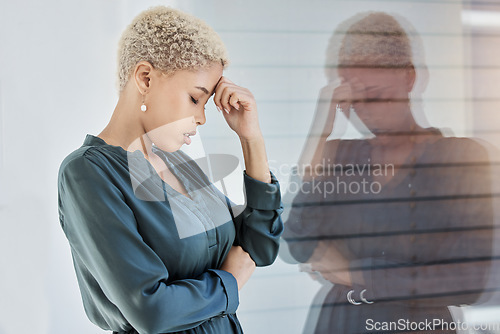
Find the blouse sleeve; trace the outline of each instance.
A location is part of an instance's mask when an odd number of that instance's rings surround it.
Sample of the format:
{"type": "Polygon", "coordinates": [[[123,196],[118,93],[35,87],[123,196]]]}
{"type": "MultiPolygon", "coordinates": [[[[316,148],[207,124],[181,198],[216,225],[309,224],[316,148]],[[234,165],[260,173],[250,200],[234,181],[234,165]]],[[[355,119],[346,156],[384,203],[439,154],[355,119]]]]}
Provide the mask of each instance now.
{"type": "Polygon", "coordinates": [[[283,223],[281,217],[283,209],[279,184],[274,174],[270,171],[271,179],[271,183],[262,182],[251,177],[244,170],[244,184],[246,200],[246,207],[236,206],[226,197],[236,229],[236,233],[235,244],[241,246],[251,257],[258,266],[266,266],[272,264],[276,258],[279,250],[280,237],[283,231],[283,223]],[[241,212],[235,216],[234,211],[241,212]]]}
{"type": "Polygon", "coordinates": [[[72,160],[59,173],[60,216],[61,224],[70,244],[72,252],[96,281],[104,294],[119,309],[130,324],[140,333],[159,333],[179,331],[195,327],[211,317],[235,313],[239,302],[238,295],[237,282],[231,274],[221,270],[209,270],[195,279],[185,279],[168,282],[169,273],[161,259],[143,240],[139,232],[133,211],[127,204],[123,193],[110,179],[107,173],[94,161],[96,157],[87,153],[72,160]]]}

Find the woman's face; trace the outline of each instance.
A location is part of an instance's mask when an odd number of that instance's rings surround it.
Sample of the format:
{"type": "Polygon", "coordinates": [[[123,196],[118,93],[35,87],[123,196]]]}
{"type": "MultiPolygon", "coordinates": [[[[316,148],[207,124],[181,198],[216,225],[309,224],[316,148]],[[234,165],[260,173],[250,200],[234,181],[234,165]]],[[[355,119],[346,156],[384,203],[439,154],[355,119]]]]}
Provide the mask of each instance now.
{"type": "Polygon", "coordinates": [[[144,115],[144,127],[149,138],[156,146],[165,151],[172,152],[177,150],[184,144],[191,144],[190,136],[195,135],[197,126],[205,123],[205,105],[212,94],[223,72],[222,65],[214,63],[211,67],[195,70],[178,70],[171,75],[167,76],[156,70],[152,71],[150,78],[150,89],[145,98],[147,109],[144,115]]]}
{"type": "Polygon", "coordinates": [[[403,68],[368,68],[354,67],[339,70],[339,74],[342,78],[342,81],[350,83],[353,91],[354,100],[357,101],[353,105],[359,117],[370,130],[381,132],[387,131],[402,130],[408,116],[409,111],[408,106],[408,96],[411,91],[415,77],[413,69],[403,68]]]}

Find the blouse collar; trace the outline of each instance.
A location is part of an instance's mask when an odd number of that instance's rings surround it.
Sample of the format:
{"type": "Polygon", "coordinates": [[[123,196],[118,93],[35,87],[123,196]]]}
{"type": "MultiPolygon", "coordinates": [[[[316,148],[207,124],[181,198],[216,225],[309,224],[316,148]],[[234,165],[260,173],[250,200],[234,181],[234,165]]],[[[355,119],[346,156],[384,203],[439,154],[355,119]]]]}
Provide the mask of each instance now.
{"type": "MultiPolygon", "coordinates": [[[[129,151],[125,150],[123,147],[119,146],[111,145],[109,144],[101,138],[91,134],[86,134],[83,144],[83,146],[99,146],[104,147],[109,150],[115,153],[122,158],[126,160],[132,158],[145,158],[144,154],[141,150],[129,151]]],[[[160,149],[153,144],[152,151],[155,152],[160,151],[164,153],[168,156],[167,152],[160,149]]]]}

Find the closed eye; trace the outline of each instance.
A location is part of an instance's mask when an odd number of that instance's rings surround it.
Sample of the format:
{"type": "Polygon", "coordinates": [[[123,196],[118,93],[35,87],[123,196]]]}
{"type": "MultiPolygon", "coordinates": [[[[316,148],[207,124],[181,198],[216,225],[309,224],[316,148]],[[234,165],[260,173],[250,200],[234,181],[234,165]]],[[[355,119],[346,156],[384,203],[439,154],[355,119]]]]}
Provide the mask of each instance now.
{"type": "Polygon", "coordinates": [[[194,104],[198,104],[198,100],[194,99],[191,95],[191,99],[194,104]]]}

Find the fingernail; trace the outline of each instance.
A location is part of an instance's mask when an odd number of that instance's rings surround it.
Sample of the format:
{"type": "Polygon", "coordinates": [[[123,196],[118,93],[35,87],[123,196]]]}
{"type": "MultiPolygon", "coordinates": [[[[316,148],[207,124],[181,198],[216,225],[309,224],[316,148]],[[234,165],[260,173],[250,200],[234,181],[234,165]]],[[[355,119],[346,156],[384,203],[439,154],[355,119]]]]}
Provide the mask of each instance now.
{"type": "Polygon", "coordinates": [[[229,113],[229,109],[228,111],[225,107],[224,110],[228,115],[229,113]]]}
{"type": "Polygon", "coordinates": [[[220,112],[221,112],[221,111],[220,107],[216,105],[217,110],[220,112]]]}

